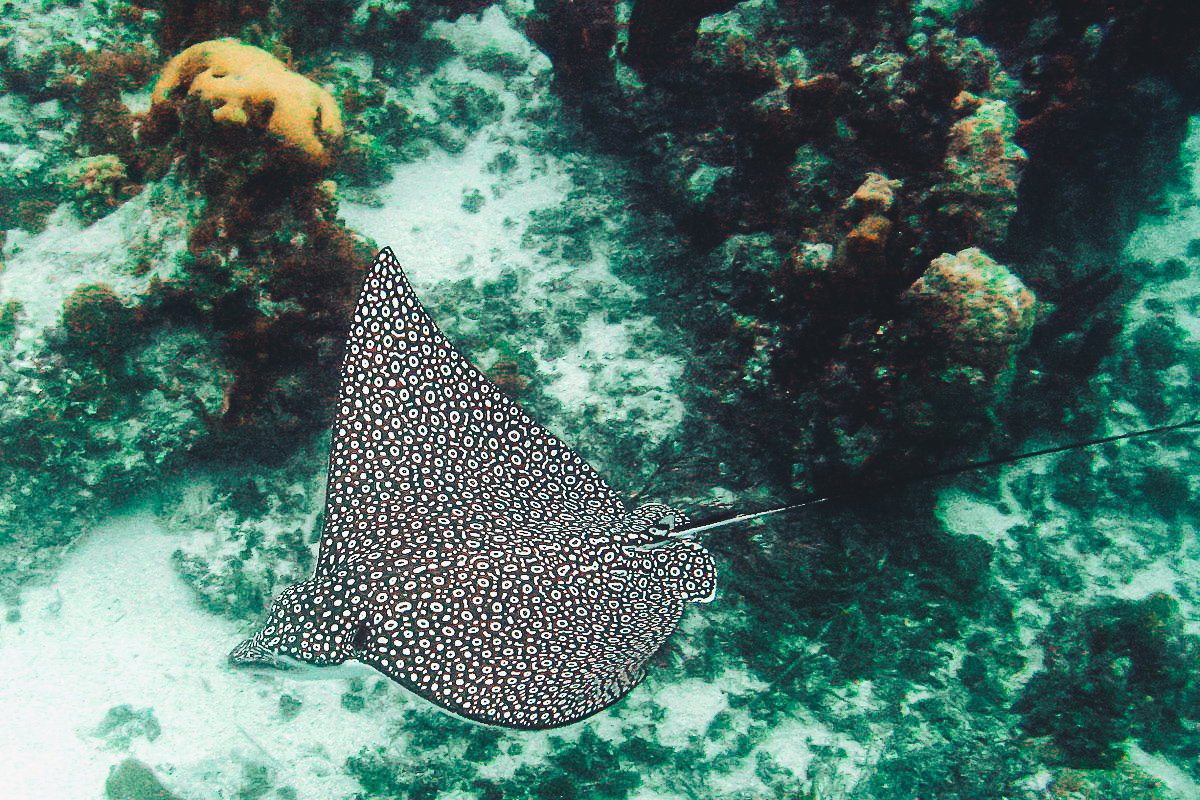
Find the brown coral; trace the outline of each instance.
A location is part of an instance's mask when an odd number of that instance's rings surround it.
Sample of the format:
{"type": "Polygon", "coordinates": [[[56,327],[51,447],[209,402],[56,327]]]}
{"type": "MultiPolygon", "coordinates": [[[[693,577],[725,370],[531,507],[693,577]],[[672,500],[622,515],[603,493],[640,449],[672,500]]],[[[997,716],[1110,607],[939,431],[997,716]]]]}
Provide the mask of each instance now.
{"type": "Polygon", "coordinates": [[[893,230],[893,223],[887,216],[895,201],[895,194],[902,186],[901,181],[889,179],[881,173],[868,172],[863,183],[845,203],[843,208],[855,216],[861,217],[855,226],[837,245],[832,266],[842,280],[856,283],[877,282],[884,273],[888,240],[893,230]]]}
{"type": "Polygon", "coordinates": [[[334,97],[321,86],[289,69],[268,52],[232,39],[220,39],[191,46],[173,58],[165,67],[153,91],[152,110],[166,108],[184,97],[195,97],[213,106],[212,119],[218,123],[238,126],[261,125],[310,166],[323,169],[331,164],[330,146],[341,141],[344,132],[340,109],[334,97]]]}

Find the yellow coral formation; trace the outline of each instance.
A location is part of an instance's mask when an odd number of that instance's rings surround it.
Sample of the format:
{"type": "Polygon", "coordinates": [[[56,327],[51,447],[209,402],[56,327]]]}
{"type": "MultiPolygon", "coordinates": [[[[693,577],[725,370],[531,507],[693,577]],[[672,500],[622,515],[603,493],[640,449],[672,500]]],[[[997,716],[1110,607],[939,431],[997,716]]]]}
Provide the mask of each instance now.
{"type": "Polygon", "coordinates": [[[302,157],[307,164],[323,169],[330,164],[329,144],[340,141],[343,135],[341,113],[335,98],[321,86],[289,69],[268,52],[232,39],[219,39],[193,45],[177,55],[164,68],[153,90],[152,107],[165,105],[185,95],[197,97],[213,106],[213,121],[242,126],[254,123],[265,125],[266,129],[302,157]]]}

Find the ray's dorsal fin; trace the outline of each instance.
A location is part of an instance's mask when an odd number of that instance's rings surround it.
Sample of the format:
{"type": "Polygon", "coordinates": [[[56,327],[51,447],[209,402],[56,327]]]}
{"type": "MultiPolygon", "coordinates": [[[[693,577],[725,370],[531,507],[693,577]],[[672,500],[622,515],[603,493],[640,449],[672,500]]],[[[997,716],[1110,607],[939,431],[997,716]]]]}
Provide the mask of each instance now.
{"type": "Polygon", "coordinates": [[[810,497],[797,503],[760,511],[741,514],[712,521],[700,521],[674,532],[676,536],[690,538],[722,527],[795,511],[830,501],[858,495],[864,492],[910,485],[937,478],[969,472],[1059,453],[1125,440],[1161,435],[1200,426],[1200,418],[1195,418],[1187,421],[1102,437],[1021,453],[1008,455],[949,467],[910,477],[876,482],[864,487],[810,497]]]}

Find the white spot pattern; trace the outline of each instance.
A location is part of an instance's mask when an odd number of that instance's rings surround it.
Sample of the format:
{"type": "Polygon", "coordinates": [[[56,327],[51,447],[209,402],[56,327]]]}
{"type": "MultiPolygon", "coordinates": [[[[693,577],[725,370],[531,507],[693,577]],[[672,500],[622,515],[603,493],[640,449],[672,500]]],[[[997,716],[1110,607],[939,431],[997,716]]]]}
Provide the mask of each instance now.
{"type": "Polygon", "coordinates": [[[348,341],[330,458],[325,523],[315,575],[280,594],[263,629],[232,652],[231,663],[274,663],[275,654],[322,666],[354,658],[371,665],[413,691],[464,717],[509,727],[539,729],[564,725],[591,715],[620,699],[644,678],[646,663],[676,627],[687,602],[710,600],[715,592],[715,565],[710,554],[695,542],[674,540],[651,549],[636,546],[661,539],[653,530],[665,520],[676,526],[687,521],[679,511],[652,503],[629,513],[607,484],[574,452],[522,412],[451,346],[416,298],[390,249],[383,249],[373,263],[360,296],[348,341]]]}

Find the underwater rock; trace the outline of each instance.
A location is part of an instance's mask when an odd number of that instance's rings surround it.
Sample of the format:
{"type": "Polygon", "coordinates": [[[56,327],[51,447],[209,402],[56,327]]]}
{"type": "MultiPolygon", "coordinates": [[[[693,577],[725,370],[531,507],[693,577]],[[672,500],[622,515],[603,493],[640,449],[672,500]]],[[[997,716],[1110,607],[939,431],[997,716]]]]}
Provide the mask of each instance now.
{"type": "Polygon", "coordinates": [[[169,127],[168,119],[178,116],[195,130],[205,130],[205,118],[225,128],[264,129],[301,165],[317,172],[331,166],[334,150],[340,143],[344,132],[340,108],[332,95],[316,83],[290,70],[270,53],[232,39],[222,39],[193,45],[174,57],[163,70],[154,88],[151,110],[146,124],[149,135],[169,127]],[[199,111],[187,103],[188,99],[199,100],[199,111]],[[203,119],[188,119],[198,113],[203,119]]]}
{"type": "Polygon", "coordinates": [[[836,246],[832,268],[838,280],[856,285],[859,289],[871,293],[873,285],[888,284],[884,273],[887,263],[888,240],[893,230],[893,221],[887,216],[895,201],[895,193],[903,186],[899,180],[890,180],[882,173],[868,172],[864,182],[846,202],[843,207],[860,219],[836,246]]]}
{"type": "MultiPolygon", "coordinates": [[[[121,190],[84,212],[87,219],[94,219],[134,194],[140,179],[133,134],[135,118],[125,103],[151,74],[152,57],[144,44],[128,41],[137,38],[136,31],[122,31],[123,35],[98,38],[85,22],[92,12],[77,9],[73,18],[48,4],[41,4],[43,14],[31,13],[28,6],[12,14],[17,20],[0,28],[0,62],[0,158],[0,228],[18,226],[33,233],[42,230],[52,209],[64,199],[74,199],[76,177],[89,184],[79,194],[92,196],[97,186],[75,163],[82,157],[116,159],[122,166],[100,170],[110,174],[126,172],[133,180],[121,179],[121,190]],[[31,71],[24,58],[29,56],[39,65],[31,71]],[[66,185],[53,177],[67,177],[66,185]]],[[[112,186],[106,179],[99,186],[112,186]]]]}
{"type": "Polygon", "coordinates": [[[960,241],[986,246],[1004,241],[1010,219],[1016,214],[1020,178],[1027,155],[1014,141],[1017,125],[1017,116],[1003,101],[984,100],[964,92],[955,99],[955,110],[970,112],[950,128],[944,168],[946,179],[932,190],[940,203],[941,223],[954,230],[960,241]]]}
{"type": "Polygon", "coordinates": [[[889,180],[886,175],[875,172],[867,172],[864,181],[844,205],[845,209],[853,210],[865,217],[876,215],[884,215],[891,209],[895,201],[895,194],[902,186],[902,182],[898,180],[889,180]]]}
{"type": "Polygon", "coordinates": [[[109,154],[80,159],[68,166],[61,175],[61,182],[73,206],[84,220],[93,221],[107,214],[128,197],[130,192],[139,189],[129,181],[125,166],[117,156],[109,154]]]}
{"type": "Polygon", "coordinates": [[[912,312],[918,326],[930,335],[938,337],[954,359],[962,364],[982,370],[981,376],[991,387],[1007,386],[1011,379],[1014,354],[1027,342],[1037,315],[1036,297],[1018,277],[977,248],[969,248],[952,255],[944,254],[933,261],[923,275],[903,294],[901,300],[912,312]]]}
{"type": "Polygon", "coordinates": [[[806,325],[831,330],[842,329],[850,318],[872,304],[876,298],[894,292],[899,273],[894,269],[889,271],[888,247],[894,228],[891,216],[897,193],[904,184],[878,172],[868,172],[860,186],[841,206],[846,223],[852,227],[833,245],[820,245],[805,241],[795,246],[785,259],[780,275],[782,287],[797,316],[804,316],[806,325]]]}
{"type": "Polygon", "coordinates": [[[578,2],[555,2],[543,11],[540,4],[535,4],[535,10],[526,23],[526,33],[553,61],[556,79],[573,88],[602,86],[613,81],[613,67],[609,56],[617,38],[616,0],[582,0],[578,2]]]}
{"type": "Polygon", "coordinates": [[[98,365],[103,369],[116,368],[115,360],[137,340],[137,313],[107,284],[90,284],[77,287],[67,298],[63,306],[62,326],[63,332],[63,350],[83,362],[98,365]]]}
{"type": "MultiPolygon", "coordinates": [[[[869,317],[842,323],[846,332],[817,377],[815,427],[827,441],[818,450],[833,469],[863,471],[879,465],[887,473],[906,463],[927,463],[939,450],[987,437],[995,427],[998,404],[1007,398],[1016,373],[1016,356],[1029,338],[1038,310],[1035,296],[1014,274],[974,247],[935,259],[923,275],[898,297],[893,319],[876,321],[869,317]]],[[[827,330],[839,321],[814,315],[809,320],[827,330]]],[[[848,292],[841,293],[839,302],[844,309],[848,292]]],[[[840,307],[828,298],[836,295],[823,295],[825,303],[840,307]]]]}
{"type": "Polygon", "coordinates": [[[64,105],[79,112],[80,116],[70,138],[77,154],[96,156],[111,154],[120,160],[131,174],[140,180],[143,163],[137,149],[135,130],[143,115],[131,112],[129,104],[140,105],[140,99],[134,99],[156,73],[159,63],[156,56],[143,43],[125,47],[105,46],[95,49],[71,45],[61,51],[62,71],[57,73],[53,90],[64,105]]]}
{"type": "Polygon", "coordinates": [[[665,68],[686,58],[697,38],[696,25],[705,17],[728,9],[736,4],[735,0],[699,0],[681,3],[673,0],[636,0],[629,21],[628,44],[624,57],[626,62],[635,68],[647,80],[665,68]]]}
{"type": "Polygon", "coordinates": [[[90,735],[104,740],[108,749],[127,750],[135,738],[143,738],[152,742],[161,735],[162,729],[151,708],[134,709],[131,705],[126,704],[112,707],[97,727],[90,731],[90,735]]]}
{"type": "Polygon", "coordinates": [[[776,251],[772,237],[767,234],[739,234],[730,237],[713,252],[707,264],[707,271],[712,295],[720,298],[736,308],[746,305],[753,307],[755,298],[771,280],[779,264],[780,254],[776,251]]]}
{"type": "Polygon", "coordinates": [[[113,328],[119,337],[88,348],[89,337],[124,318],[132,319],[134,310],[102,292],[97,303],[85,303],[76,321],[94,313],[108,315],[93,327],[79,327],[76,344],[62,344],[60,354],[42,362],[40,370],[24,363],[0,366],[0,382],[7,390],[5,411],[0,417],[0,447],[7,456],[0,468],[0,483],[6,500],[0,505],[0,543],[15,543],[26,549],[68,543],[80,529],[111,508],[111,504],[169,478],[187,452],[210,433],[230,378],[207,343],[195,331],[151,332],[142,324],[113,328]]]}
{"type": "Polygon", "coordinates": [[[696,39],[690,54],[691,65],[698,68],[710,84],[727,81],[749,94],[774,88],[786,96],[786,85],[768,39],[760,39],[753,28],[753,12],[749,12],[750,19],[745,19],[739,8],[725,13],[711,13],[701,19],[696,29],[696,39]]]}
{"type": "Polygon", "coordinates": [[[1089,607],[1067,608],[1060,612],[1039,639],[1044,651],[1044,668],[1031,678],[1014,708],[1023,715],[1022,726],[1029,737],[1048,737],[1044,755],[1047,761],[1086,769],[1111,768],[1121,758],[1128,739],[1137,742],[1147,751],[1173,755],[1183,763],[1195,764],[1200,752],[1194,733],[1200,718],[1200,686],[1195,669],[1200,640],[1186,633],[1178,599],[1161,592],[1139,600],[1108,600],[1089,607]]]}
{"type": "Polygon", "coordinates": [[[923,275],[899,298],[908,317],[886,333],[888,338],[897,343],[899,371],[910,378],[896,386],[898,405],[904,409],[904,417],[914,429],[953,440],[976,430],[979,424],[994,425],[996,403],[1006,398],[1016,373],[1016,355],[1029,339],[1039,308],[1034,294],[1014,274],[975,247],[952,254],[944,254],[933,261],[923,275]]]}
{"type": "Polygon", "coordinates": [[[19,228],[32,233],[40,232],[45,226],[48,218],[55,206],[53,182],[50,178],[50,159],[47,153],[40,149],[20,145],[0,146],[0,224],[5,228],[19,228]]]}

